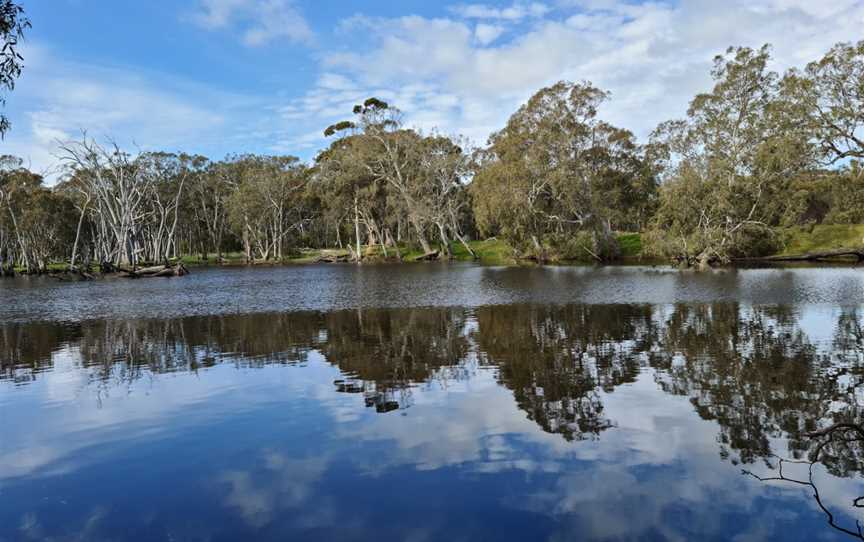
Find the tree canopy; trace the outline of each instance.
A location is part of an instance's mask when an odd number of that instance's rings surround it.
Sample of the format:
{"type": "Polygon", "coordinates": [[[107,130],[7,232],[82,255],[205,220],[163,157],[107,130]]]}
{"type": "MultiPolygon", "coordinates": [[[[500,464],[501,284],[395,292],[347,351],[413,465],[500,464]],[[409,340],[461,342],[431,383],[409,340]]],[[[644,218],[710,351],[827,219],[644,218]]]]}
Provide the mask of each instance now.
{"type": "MultiPolygon", "coordinates": [[[[19,43],[24,37],[24,32],[32,26],[21,6],[11,0],[0,0],[0,108],[6,104],[6,94],[14,89],[16,80],[21,74],[23,66],[23,58],[20,54],[18,48],[19,43]]],[[[10,124],[5,115],[0,114],[0,138],[10,129],[10,124]]]]}
{"type": "MultiPolygon", "coordinates": [[[[238,252],[246,262],[283,261],[308,248],[338,248],[345,259],[397,258],[411,252],[430,258],[452,256],[455,251],[476,257],[471,240],[499,238],[515,257],[539,261],[562,260],[613,261],[622,254],[618,239],[625,233],[641,233],[646,254],[704,267],[782,249],[784,227],[864,223],[864,41],[837,44],[820,59],[782,74],[770,70],[771,48],[732,47],[714,59],[711,88],[693,97],[683,118],[661,123],[644,143],[630,131],[604,120],[604,106],[615,98],[590,82],[559,82],[539,90],[514,112],[483,148],[476,148],[464,137],[406,127],[400,109],[374,96],[346,111],[346,118],[323,129],[329,144],[308,164],[293,156],[238,154],[215,160],[181,152],[129,151],[110,141],[98,141],[86,135],[58,145],[64,172],[58,185],[49,187],[17,157],[0,158],[0,270],[44,271],[53,262],[66,262],[70,268],[95,264],[131,266],[197,254],[204,260],[238,252]]],[[[29,24],[18,6],[0,0],[6,71],[0,87],[11,90],[21,60],[14,48],[29,24]]]]}

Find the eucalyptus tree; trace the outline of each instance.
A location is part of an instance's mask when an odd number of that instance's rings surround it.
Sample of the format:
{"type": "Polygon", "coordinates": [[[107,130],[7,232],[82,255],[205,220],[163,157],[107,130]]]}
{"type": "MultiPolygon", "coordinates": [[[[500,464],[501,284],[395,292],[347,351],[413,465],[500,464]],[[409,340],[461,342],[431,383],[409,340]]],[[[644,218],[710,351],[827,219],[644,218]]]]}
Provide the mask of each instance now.
{"type": "Polygon", "coordinates": [[[222,259],[226,236],[228,236],[227,201],[232,189],[230,182],[232,166],[228,163],[207,161],[198,163],[187,183],[186,214],[186,223],[190,238],[189,251],[199,249],[203,260],[208,260],[208,253],[214,253],[218,261],[222,259]]]}
{"type": "Polygon", "coordinates": [[[864,40],[857,43],[838,43],[822,59],[809,63],[804,70],[790,70],[783,79],[783,96],[787,108],[785,112],[788,118],[808,128],[820,146],[825,160],[831,164],[850,159],[864,160],[864,40]]]}
{"type": "MultiPolygon", "coordinates": [[[[31,28],[31,23],[24,13],[23,8],[17,3],[10,0],[0,0],[0,106],[4,106],[6,102],[5,92],[14,90],[16,79],[21,75],[23,64],[23,59],[18,50],[19,42],[23,39],[25,30],[31,28]]],[[[0,138],[10,129],[9,120],[0,113],[0,138]]]]}
{"type": "Polygon", "coordinates": [[[399,110],[376,98],[369,98],[362,104],[354,107],[355,121],[345,121],[332,125],[325,130],[325,136],[341,134],[349,138],[354,161],[361,167],[372,181],[385,183],[394,200],[393,204],[400,208],[401,214],[413,230],[413,234],[424,252],[432,252],[426,233],[427,224],[424,219],[422,205],[418,200],[415,187],[422,137],[414,131],[403,127],[399,110]]]}
{"type": "Polygon", "coordinates": [[[142,181],[149,191],[146,195],[147,219],[139,230],[144,251],[144,259],[148,261],[166,261],[172,256],[178,256],[177,235],[178,226],[183,208],[180,203],[184,195],[184,188],[190,178],[205,166],[207,162],[205,157],[161,152],[148,152],[140,155],[137,160],[142,181]]]}
{"type": "Polygon", "coordinates": [[[663,150],[668,169],[660,194],[660,201],[651,239],[656,249],[685,263],[703,266],[715,263],[726,263],[732,256],[747,255],[756,249],[755,245],[772,239],[770,201],[782,191],[786,181],[813,166],[815,154],[803,131],[791,129],[778,100],[778,74],[767,69],[771,50],[765,46],[757,50],[746,48],[730,48],[725,55],[717,56],[711,73],[715,83],[711,91],[696,96],[691,102],[685,119],[667,122],[658,127],[653,136],[654,143],[663,150]]]}
{"type": "MultiPolygon", "coordinates": [[[[82,247],[82,235],[85,225],[90,225],[91,223],[88,219],[88,212],[93,199],[93,194],[86,188],[86,184],[80,179],[80,175],[74,174],[68,178],[63,180],[56,186],[57,192],[65,197],[75,208],[78,215],[74,239],[71,250],[69,270],[78,270],[77,264],[79,255],[79,247],[82,247]]],[[[86,247],[90,249],[94,248],[92,236],[90,236],[90,242],[86,247]]],[[[88,250],[86,259],[89,264],[91,251],[88,250]]]]}
{"type": "Polygon", "coordinates": [[[17,192],[26,189],[27,185],[36,184],[40,181],[31,177],[30,173],[23,168],[23,162],[20,158],[4,154],[0,159],[0,268],[6,273],[12,273],[20,254],[24,259],[23,263],[27,266],[26,251],[22,251],[23,245],[20,228],[18,227],[17,206],[14,201],[17,192]]]}
{"type": "Polygon", "coordinates": [[[456,240],[476,259],[476,254],[468,243],[460,222],[465,210],[470,207],[466,184],[472,174],[472,158],[464,149],[467,145],[466,141],[453,139],[436,134],[422,138],[419,147],[419,169],[415,184],[416,198],[422,205],[427,221],[436,227],[441,246],[449,257],[451,239],[456,240]]]}
{"type": "Polygon", "coordinates": [[[95,252],[103,262],[119,265],[136,265],[143,249],[140,245],[140,230],[147,214],[146,199],[151,190],[152,178],[141,173],[141,164],[130,154],[124,151],[113,141],[105,147],[84,134],[81,140],[61,144],[61,157],[66,164],[70,175],[77,177],[83,189],[92,199],[91,213],[94,218],[96,233],[94,237],[96,248],[95,252]]]}
{"type": "Polygon", "coordinates": [[[353,237],[353,241],[348,243],[357,261],[363,260],[361,231],[371,244],[379,243],[386,255],[387,246],[395,244],[391,228],[395,213],[392,208],[392,199],[388,198],[385,183],[373,175],[365,165],[370,148],[367,141],[359,134],[348,134],[334,141],[316,157],[315,174],[316,181],[315,185],[324,208],[324,218],[333,224],[337,245],[342,246],[342,225],[346,222],[352,225],[349,238],[353,237]]]}
{"type": "Polygon", "coordinates": [[[609,181],[616,177],[611,173],[618,168],[617,155],[630,152],[635,160],[639,151],[630,134],[598,119],[598,108],[608,97],[607,93],[586,82],[576,84],[563,81],[539,91],[510,118],[505,128],[491,136],[488,148],[479,155],[480,167],[472,184],[475,215],[481,230],[487,233],[499,233],[523,250],[533,251],[536,258],[545,259],[549,249],[560,251],[576,233],[583,232],[591,238],[581,249],[598,259],[605,260],[617,257],[618,247],[611,225],[611,214],[607,195],[609,181]]]}
{"type": "Polygon", "coordinates": [[[44,187],[42,177],[26,169],[20,159],[4,155],[0,160],[0,267],[6,275],[18,264],[28,273],[45,272],[52,258],[71,245],[75,212],[71,202],[61,194],[44,187]]]}
{"type": "Polygon", "coordinates": [[[451,242],[458,241],[473,255],[464,232],[464,217],[470,206],[466,187],[472,174],[472,158],[464,149],[466,145],[464,141],[434,133],[427,135],[403,126],[399,110],[376,98],[371,98],[354,108],[355,120],[336,123],[325,130],[325,136],[341,136],[316,158],[316,185],[329,194],[324,203],[329,220],[336,222],[337,241],[341,246],[340,223],[353,218],[353,252],[361,254],[361,228],[369,245],[379,245],[385,257],[389,255],[389,248],[407,240],[414,242],[426,253],[435,253],[432,242],[436,238],[444,254],[451,256],[451,242]]]}
{"type": "Polygon", "coordinates": [[[246,155],[235,158],[232,162],[233,175],[230,176],[233,189],[227,201],[229,222],[237,235],[242,238],[247,260],[251,262],[255,259],[268,260],[280,260],[287,256],[286,241],[290,235],[299,233],[310,219],[306,212],[305,196],[309,170],[295,157],[246,155]]]}
{"type": "Polygon", "coordinates": [[[74,268],[83,227],[90,225],[90,253],[104,263],[135,266],[142,261],[165,261],[180,254],[177,236],[182,217],[184,189],[187,179],[205,166],[207,160],[202,157],[161,152],[148,152],[133,154],[123,150],[113,141],[104,146],[84,134],[81,140],[60,143],[61,158],[67,167],[65,179],[61,186],[78,208],[78,226],[72,250],[71,264],[74,268]]]}

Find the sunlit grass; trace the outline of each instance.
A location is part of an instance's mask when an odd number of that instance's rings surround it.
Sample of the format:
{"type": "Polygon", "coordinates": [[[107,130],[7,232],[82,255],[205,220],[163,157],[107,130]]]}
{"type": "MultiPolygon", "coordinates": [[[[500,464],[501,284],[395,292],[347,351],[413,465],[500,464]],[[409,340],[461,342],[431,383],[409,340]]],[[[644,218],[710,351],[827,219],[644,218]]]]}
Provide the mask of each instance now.
{"type": "Polygon", "coordinates": [[[617,238],[621,252],[621,256],[624,258],[637,258],[641,256],[642,252],[642,241],[641,234],[637,233],[630,233],[626,234],[620,234],[617,238]]]}
{"type": "Polygon", "coordinates": [[[864,225],[858,224],[856,225],[819,225],[812,228],[801,227],[784,229],[780,232],[785,242],[785,248],[781,253],[785,255],[800,254],[842,248],[854,248],[864,246],[864,225]]]}

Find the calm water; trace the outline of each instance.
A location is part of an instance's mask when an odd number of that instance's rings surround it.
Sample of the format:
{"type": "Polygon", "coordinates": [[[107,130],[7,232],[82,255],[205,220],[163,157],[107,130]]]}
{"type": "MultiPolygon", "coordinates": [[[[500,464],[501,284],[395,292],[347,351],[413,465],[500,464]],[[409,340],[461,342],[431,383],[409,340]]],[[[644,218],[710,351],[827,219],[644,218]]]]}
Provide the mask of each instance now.
{"type": "Polygon", "coordinates": [[[864,446],[857,442],[831,444],[813,467],[806,461],[818,442],[803,433],[843,420],[861,421],[864,404],[864,269],[757,269],[698,274],[647,268],[502,268],[420,265],[202,270],[182,279],[59,284],[48,279],[0,281],[0,541],[459,540],[850,540],[864,514],[854,499],[864,494],[861,476],[864,446]],[[800,461],[783,466],[787,481],[762,482],[751,475],[777,477],[780,458],[800,461]]]}

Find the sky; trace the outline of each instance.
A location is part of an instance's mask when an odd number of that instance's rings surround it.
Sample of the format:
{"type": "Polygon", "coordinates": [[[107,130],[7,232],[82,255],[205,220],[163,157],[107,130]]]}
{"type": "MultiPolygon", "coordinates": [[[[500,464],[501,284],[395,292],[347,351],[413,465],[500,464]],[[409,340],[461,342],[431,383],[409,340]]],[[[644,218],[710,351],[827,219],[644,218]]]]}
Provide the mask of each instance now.
{"type": "Polygon", "coordinates": [[[322,132],[332,122],[350,118],[352,106],[374,95],[403,110],[407,126],[467,137],[480,146],[535,91],[558,80],[589,81],[612,93],[600,113],[604,119],[645,138],[659,122],[682,116],[694,94],[710,89],[711,59],[731,46],[773,44],[773,69],[780,71],[820,58],[835,42],[864,40],[864,0],[686,0],[672,1],[596,0],[488,1],[481,3],[416,0],[158,0],[131,2],[112,0],[19,0],[33,23],[24,46],[25,70],[4,111],[14,125],[0,145],[0,154],[20,155],[32,169],[52,177],[58,161],[57,142],[81,137],[83,131],[98,139],[112,138],[125,148],[195,153],[218,159],[233,153],[291,154],[310,161],[327,143],[322,132]]]}

